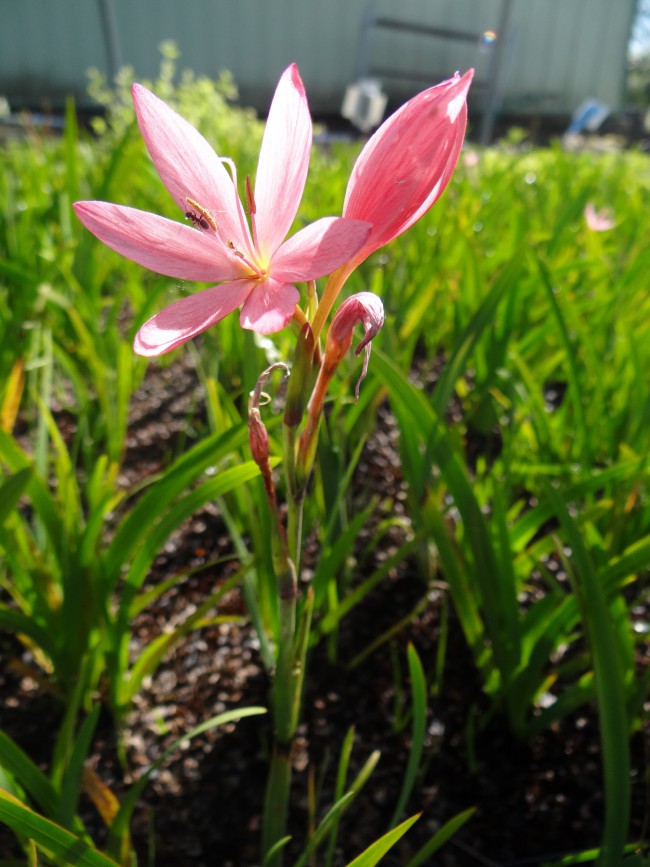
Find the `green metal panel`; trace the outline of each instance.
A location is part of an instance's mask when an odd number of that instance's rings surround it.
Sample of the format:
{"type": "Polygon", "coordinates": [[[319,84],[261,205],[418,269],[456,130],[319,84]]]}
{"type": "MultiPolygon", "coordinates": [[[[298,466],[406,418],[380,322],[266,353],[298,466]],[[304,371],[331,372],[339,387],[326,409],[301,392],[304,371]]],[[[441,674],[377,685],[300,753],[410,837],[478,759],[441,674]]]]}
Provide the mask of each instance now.
{"type": "Polygon", "coordinates": [[[614,108],[621,107],[625,83],[625,61],[635,3],[605,0],[519,0],[513,5],[512,30],[514,42],[510,76],[506,92],[506,101],[516,107],[535,106],[541,110],[560,113],[570,112],[585,97],[597,97],[614,108]]]}
{"type": "MultiPolygon", "coordinates": [[[[103,0],[113,6],[121,56],[133,68],[135,79],[155,77],[160,61],[158,46],[164,40],[175,40],[181,52],[181,67],[191,67],[198,73],[215,75],[224,68],[233,71],[244,102],[265,111],[279,73],[295,59],[306,83],[312,108],[317,112],[338,112],[345,87],[355,78],[361,22],[368,0],[103,0]]],[[[622,105],[626,51],[636,0],[513,0],[510,37],[504,64],[503,97],[507,108],[569,114],[584,97],[597,96],[615,109],[622,105]]],[[[61,103],[67,91],[83,100],[87,69],[93,65],[108,74],[110,63],[98,0],[0,0],[0,92],[16,103],[61,103]]],[[[478,81],[485,80],[490,70],[490,53],[480,49],[479,40],[467,42],[378,29],[371,34],[370,57],[373,64],[400,73],[385,76],[385,87],[394,98],[401,98],[458,70],[476,66],[478,81]]],[[[377,0],[377,13],[435,27],[479,33],[497,27],[502,0],[377,0]]]]}
{"type": "Polygon", "coordinates": [[[88,0],[0,0],[0,93],[21,104],[32,102],[39,105],[60,104],[66,93],[71,92],[82,95],[86,85],[86,70],[93,65],[105,68],[107,61],[97,4],[88,0]]]}

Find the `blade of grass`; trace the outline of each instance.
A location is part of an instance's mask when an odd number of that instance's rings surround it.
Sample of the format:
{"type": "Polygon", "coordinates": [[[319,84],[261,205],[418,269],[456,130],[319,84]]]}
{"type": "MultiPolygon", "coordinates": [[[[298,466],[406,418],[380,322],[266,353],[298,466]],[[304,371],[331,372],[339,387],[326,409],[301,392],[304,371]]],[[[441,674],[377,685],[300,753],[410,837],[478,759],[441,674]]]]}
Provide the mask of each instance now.
{"type": "Polygon", "coordinates": [[[420,658],[414,646],[410,642],[407,651],[408,664],[411,682],[412,710],[412,725],[411,746],[409,752],[409,756],[400,794],[393,814],[390,821],[390,826],[394,827],[402,814],[414,787],[424,746],[426,731],[427,701],[427,690],[426,679],[420,658]]]}
{"type": "Polygon", "coordinates": [[[234,709],[215,716],[195,727],[181,737],[174,741],[142,775],[123,798],[119,812],[109,831],[106,848],[109,853],[117,856],[120,851],[121,836],[127,833],[132,813],[140,797],[152,774],[162,765],[164,761],[184,743],[216,727],[248,717],[264,714],[268,711],[260,706],[234,709]]]}
{"type": "Polygon", "coordinates": [[[10,737],[0,730],[0,765],[10,773],[33,800],[41,810],[49,815],[55,815],[58,804],[58,794],[48,778],[27,755],[10,737]]]}
{"type": "Polygon", "coordinates": [[[587,426],[584,407],[582,401],[583,391],[580,387],[580,382],[578,370],[578,352],[570,337],[568,327],[557,297],[548,268],[539,256],[536,263],[548,298],[553,316],[556,323],[561,344],[567,364],[566,370],[575,418],[574,439],[578,455],[588,458],[590,451],[590,433],[587,426]]]}
{"type": "Polygon", "coordinates": [[[273,860],[277,854],[281,852],[284,847],[291,841],[291,836],[285,836],[276,842],[269,850],[263,862],[262,867],[268,867],[269,864],[273,863],[273,860]]]}
{"type": "Polygon", "coordinates": [[[101,711],[101,704],[96,704],[91,713],[87,716],[76,735],[71,756],[63,775],[59,807],[56,820],[65,827],[71,827],[73,819],[77,811],[84,765],[89,753],[92,739],[101,711]]]}
{"type": "Polygon", "coordinates": [[[457,346],[436,385],[432,401],[432,408],[438,417],[443,417],[457,381],[465,369],[472,352],[487,328],[493,326],[496,308],[506,292],[515,288],[517,284],[517,278],[520,272],[524,253],[523,249],[511,258],[474,314],[467,326],[457,339],[457,346]]]}
{"type": "Polygon", "coordinates": [[[144,540],[142,528],[151,525],[152,521],[163,514],[173,500],[206,469],[211,466],[216,466],[228,455],[245,445],[248,440],[248,429],[242,425],[225,433],[207,437],[177,460],[146,492],[119,525],[107,554],[107,570],[114,585],[119,578],[121,567],[129,559],[133,552],[144,540]]]}
{"type": "Polygon", "coordinates": [[[312,857],[320,845],[333,828],[343,810],[347,807],[349,803],[354,796],[351,791],[341,797],[327,812],[310,838],[308,843],[301,855],[295,863],[294,867],[304,867],[312,857]]]}
{"type": "Polygon", "coordinates": [[[575,559],[579,598],[593,660],[594,675],[601,729],[600,733],[605,787],[605,816],[602,847],[599,863],[603,867],[619,867],[627,836],[630,811],[630,760],[628,736],[628,725],[624,687],[625,680],[615,633],[604,592],[576,524],[559,494],[550,485],[546,485],[545,492],[563,528],[575,559]]]}
{"type": "Polygon", "coordinates": [[[38,847],[51,857],[62,859],[65,864],[71,867],[118,867],[116,862],[94,849],[84,840],[36,813],[4,790],[0,790],[0,819],[16,832],[34,840],[38,847]]]}
{"type": "MultiPolygon", "coordinates": [[[[355,731],[354,727],[350,727],[347,732],[342,745],[338,763],[334,795],[334,801],[336,802],[343,796],[354,739],[355,731]]],[[[339,820],[337,816],[332,826],[328,847],[325,858],[324,867],[332,867],[338,835],[338,828],[339,820]]]]}
{"type": "Polygon", "coordinates": [[[420,865],[428,863],[431,856],[441,848],[472,816],[476,811],[477,807],[472,807],[458,814],[443,825],[433,836],[416,854],[407,864],[406,867],[420,867],[420,865]]]}
{"type": "Polygon", "coordinates": [[[422,815],[418,813],[405,821],[384,835],[365,850],[351,862],[346,867],[375,867],[387,852],[392,848],[422,815]]]}

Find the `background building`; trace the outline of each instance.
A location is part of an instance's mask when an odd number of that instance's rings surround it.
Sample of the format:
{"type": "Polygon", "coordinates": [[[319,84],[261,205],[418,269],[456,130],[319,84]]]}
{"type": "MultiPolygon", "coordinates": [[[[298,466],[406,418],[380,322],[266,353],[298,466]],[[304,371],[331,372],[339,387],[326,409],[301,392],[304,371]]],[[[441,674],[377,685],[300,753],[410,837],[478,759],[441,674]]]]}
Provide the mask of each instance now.
{"type": "Polygon", "coordinates": [[[135,78],[155,77],[160,61],[159,44],[171,38],[181,51],[180,65],[213,76],[225,68],[233,73],[244,103],[265,111],[280,71],[295,59],[306,83],[313,112],[318,115],[338,114],[346,87],[364,73],[379,77],[392,104],[460,69],[476,66],[477,78],[471,97],[484,107],[491,102],[509,115],[568,116],[584,98],[597,98],[615,111],[623,107],[628,46],[637,0],[398,0],[320,0],[76,0],[0,0],[0,93],[14,106],[59,107],[70,92],[82,107],[90,105],[85,90],[87,68],[96,66],[109,77],[122,64],[133,66],[135,78]]]}

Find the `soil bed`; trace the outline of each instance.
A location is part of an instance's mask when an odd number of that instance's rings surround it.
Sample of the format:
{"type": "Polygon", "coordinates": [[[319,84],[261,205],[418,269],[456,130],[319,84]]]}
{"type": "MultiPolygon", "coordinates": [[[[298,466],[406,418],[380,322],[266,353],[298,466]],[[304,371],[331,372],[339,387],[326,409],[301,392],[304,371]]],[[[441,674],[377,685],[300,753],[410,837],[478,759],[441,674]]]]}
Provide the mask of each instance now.
{"type": "MultiPolygon", "coordinates": [[[[598,845],[602,831],[603,803],[596,709],[584,708],[526,743],[516,741],[501,718],[487,719],[487,704],[460,629],[451,612],[442,680],[429,706],[425,769],[405,815],[424,811],[400,850],[381,861],[386,865],[406,864],[408,847],[413,854],[437,828],[461,811],[476,806],[475,815],[436,856],[438,866],[497,865],[501,867],[533,867],[562,855],[598,845]]],[[[342,822],[336,864],[344,865],[386,830],[399,793],[408,756],[410,725],[394,725],[403,698],[394,673],[397,658],[404,677],[406,645],[414,644],[430,677],[435,668],[445,599],[444,584],[427,589],[413,561],[404,562],[341,623],[335,661],[329,659],[325,640],[311,654],[304,711],[296,752],[290,831],[297,844],[288,850],[295,857],[308,828],[310,782],[321,780],[319,815],[330,805],[339,751],[349,726],[356,726],[350,778],[375,749],[382,753],[376,770],[342,822]],[[346,664],[415,608],[421,606],[406,629],[351,668],[346,664]]],[[[151,781],[134,816],[132,830],[140,864],[161,867],[242,867],[259,864],[258,847],[270,728],[268,718],[256,717],[199,736],[173,755],[151,781]]],[[[110,720],[101,720],[90,765],[119,795],[174,740],[199,723],[229,708],[268,704],[269,683],[239,591],[231,591],[219,611],[231,619],[190,634],[171,654],[137,697],[124,734],[130,771],[126,779],[118,762],[110,720]]],[[[198,568],[232,551],[217,510],[208,507],[185,524],[157,559],[151,581],[162,580],[190,566],[199,570],[138,616],[134,630],[133,656],[171,623],[185,619],[236,568],[235,562],[198,568]]],[[[201,397],[184,361],[164,372],[152,368],[135,402],[123,482],[132,483],[161,465],[176,438],[186,436],[187,408],[201,397]]],[[[0,642],[0,710],[3,729],[46,769],[60,711],[34,680],[15,667],[15,662],[32,663],[13,639],[0,642]]],[[[381,411],[377,430],[368,443],[355,478],[354,497],[363,503],[377,489],[399,510],[405,497],[396,454],[396,430],[387,409],[381,411]]],[[[642,840],[647,831],[646,758],[642,734],[633,738],[632,763],[634,779],[631,839],[642,840]]],[[[18,851],[6,830],[0,829],[0,857],[18,857],[18,851]]],[[[101,826],[89,802],[83,805],[84,816],[101,847],[101,826]]],[[[374,554],[385,558],[400,540],[389,534],[374,554]]]]}

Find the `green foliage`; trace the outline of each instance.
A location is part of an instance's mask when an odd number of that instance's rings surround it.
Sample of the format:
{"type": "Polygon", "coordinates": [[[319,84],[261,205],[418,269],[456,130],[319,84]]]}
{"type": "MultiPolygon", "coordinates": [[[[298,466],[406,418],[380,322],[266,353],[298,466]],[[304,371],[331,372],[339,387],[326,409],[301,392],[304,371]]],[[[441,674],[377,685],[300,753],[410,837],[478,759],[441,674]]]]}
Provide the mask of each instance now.
{"type": "Polygon", "coordinates": [[[383,857],[401,838],[420,817],[419,813],[399,825],[388,832],[372,844],[351,862],[349,863],[348,867],[373,867],[381,861],[383,857]]]}
{"type": "MultiPolygon", "coordinates": [[[[324,639],[334,660],[340,623],[400,565],[417,561],[424,600],[431,581],[444,582],[493,712],[505,714],[514,736],[528,739],[589,702],[599,709],[607,807],[600,863],[613,865],[626,837],[629,802],[628,735],[640,725],[650,678],[635,667],[636,645],[648,637],[632,617],[650,569],[649,444],[650,299],[647,292],[650,170],[645,156],[635,153],[595,155],[515,148],[509,143],[462,161],[448,190],[430,214],[352,275],[347,290],[371,289],[382,295],[388,315],[356,407],[350,399],[359,360],[349,357],[334,382],[305,515],[305,532],[319,552],[312,574],[314,624],[310,645],[324,639]],[[361,508],[351,500],[353,478],[385,398],[398,426],[401,469],[408,488],[406,512],[396,517],[391,501],[373,496],[361,508]],[[590,232],[582,214],[590,201],[613,210],[614,230],[590,232]],[[403,539],[384,560],[373,559],[385,536],[399,526],[403,539]],[[357,542],[370,524],[374,538],[362,546],[357,542]]],[[[132,335],[151,313],[190,288],[150,273],[101,246],[76,221],[70,205],[78,198],[102,198],[183,219],[154,171],[134,122],[128,69],[111,89],[94,73],[90,89],[105,113],[93,123],[94,139],[79,130],[71,104],[61,138],[28,128],[0,147],[0,627],[19,636],[64,712],[48,775],[1,734],[0,761],[13,789],[0,798],[0,818],[54,859],[73,848],[79,863],[112,863],[91,848],[76,814],[83,763],[92,745],[100,695],[121,720],[147,677],[189,632],[219,619],[218,602],[231,584],[221,584],[191,616],[129,660],[132,620],[184,574],[153,588],[146,585],[153,560],[174,531],[203,504],[215,501],[230,535],[246,602],[268,669],[273,668],[280,625],[264,489],[248,456],[245,411],[248,394],[266,364],[288,356],[291,334],[261,340],[226,318],[189,351],[205,396],[206,419],[195,407],[187,413],[186,446],[170,450],[157,476],[127,488],[120,475],[127,450],[128,413],[147,366],[131,352],[132,335]]],[[[203,131],[220,154],[236,160],[240,181],[254,169],[263,128],[250,112],[232,107],[237,94],[227,74],[215,82],[178,71],[175,51],[166,45],[160,76],[149,85],[203,131]]],[[[393,825],[417,799],[429,694],[444,698],[444,649],[432,665],[408,647],[409,692],[400,726],[412,736],[401,792],[395,792],[393,825]]],[[[354,780],[348,780],[352,733],[340,750],[333,801],[324,810],[297,863],[333,863],[341,822],[380,757],[373,753],[354,780]]],[[[359,147],[336,144],[314,152],[311,176],[296,224],[340,211],[348,175],[359,147]]],[[[395,640],[422,608],[417,604],[347,664],[357,666],[395,640]]],[[[110,856],[122,858],[137,791],[126,800],[109,841],[110,856]]],[[[410,859],[413,866],[426,861],[471,814],[455,816],[410,859]]],[[[375,864],[407,829],[409,822],[391,830],[352,864],[375,864]]],[[[274,419],[264,408],[273,455],[281,454],[274,419]]],[[[155,364],[173,364],[177,352],[155,364]]]]}

